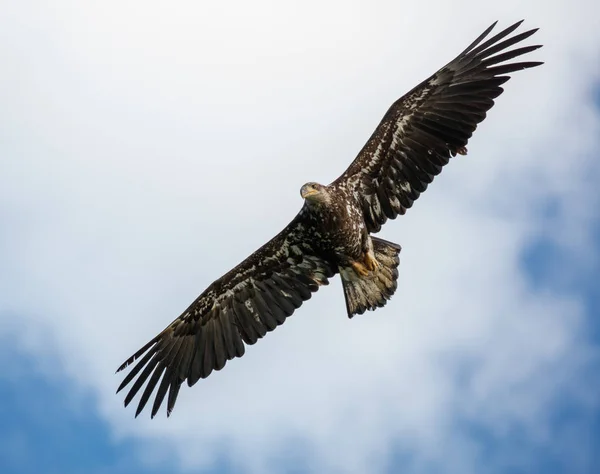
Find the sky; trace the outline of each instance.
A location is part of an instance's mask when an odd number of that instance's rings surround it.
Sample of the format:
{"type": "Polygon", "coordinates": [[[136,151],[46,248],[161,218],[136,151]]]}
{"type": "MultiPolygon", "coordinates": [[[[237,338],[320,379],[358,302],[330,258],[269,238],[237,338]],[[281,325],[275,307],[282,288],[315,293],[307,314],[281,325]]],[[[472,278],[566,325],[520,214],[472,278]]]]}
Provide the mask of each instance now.
{"type": "Polygon", "coordinates": [[[600,310],[600,187],[600,9],[594,1],[504,1],[482,8],[481,2],[315,1],[121,2],[25,1],[0,3],[0,336],[0,471],[4,473],[375,473],[600,473],[600,325],[596,317],[600,310]],[[306,181],[331,182],[350,164],[391,103],[455,56],[496,19],[502,28],[524,18],[524,28],[541,27],[528,44],[545,44],[530,59],[546,61],[542,67],[516,73],[470,142],[468,155],[454,159],[404,217],[387,223],[380,236],[403,245],[398,291],[387,307],[348,320],[339,279],[320,291],[278,329],[247,350],[245,356],[190,389],[183,387],[172,416],[135,416],[115,391],[123,377],[114,373],[119,364],[174,319],[208,285],[281,230],[302,206],[299,189],[306,181]]]}

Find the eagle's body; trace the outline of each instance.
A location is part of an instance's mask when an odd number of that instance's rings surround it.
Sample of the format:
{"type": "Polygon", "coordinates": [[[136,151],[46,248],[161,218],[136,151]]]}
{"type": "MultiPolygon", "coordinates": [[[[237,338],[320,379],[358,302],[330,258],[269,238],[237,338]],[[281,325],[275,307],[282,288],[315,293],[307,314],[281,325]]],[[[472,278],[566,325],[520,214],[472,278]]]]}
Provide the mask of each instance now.
{"type": "Polygon", "coordinates": [[[285,229],[232,270],[212,283],[180,316],[124,363],[119,370],[140,359],[121,383],[119,390],[133,382],[125,400],[126,406],[146,383],[135,415],[142,410],[156,389],[151,416],[156,414],[168,392],[167,414],[172,410],[183,381],[190,386],[213,371],[222,369],[227,361],[243,355],[247,344],[252,344],[279,325],[330,278],[339,273],[342,280],[348,317],[383,306],[394,294],[397,284],[400,246],[373,236],[387,220],[404,214],[453,156],[466,153],[467,142],[503,90],[501,85],[509,79],[509,73],[543,64],[539,62],[506,62],[541,47],[531,46],[507,49],[530,36],[537,30],[532,30],[507,38],[519,25],[520,21],[484,42],[495,24],[490,27],[456,58],[394,103],[359,154],[346,171],[329,186],[309,182],[301,188],[301,194],[305,201],[301,210],[285,229]]]}
{"type": "Polygon", "coordinates": [[[312,202],[307,199],[299,214],[305,224],[316,238],[316,244],[323,254],[333,253],[338,260],[359,259],[364,252],[369,236],[360,206],[354,194],[348,191],[345,186],[330,185],[323,188],[322,192],[327,196],[323,201],[312,202]]]}

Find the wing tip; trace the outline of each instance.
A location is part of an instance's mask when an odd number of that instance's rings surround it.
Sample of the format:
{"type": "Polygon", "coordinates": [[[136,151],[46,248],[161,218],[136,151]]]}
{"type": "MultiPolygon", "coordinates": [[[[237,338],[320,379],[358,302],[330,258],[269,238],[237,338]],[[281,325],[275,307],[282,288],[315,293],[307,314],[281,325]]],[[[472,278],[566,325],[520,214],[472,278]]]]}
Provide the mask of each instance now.
{"type": "Polygon", "coordinates": [[[145,354],[151,346],[155,344],[159,340],[163,333],[161,333],[147,343],[134,354],[124,361],[118,368],[115,373],[115,374],[120,372],[126,368],[134,362],[141,356],[145,354]]]}
{"type": "MultiPolygon", "coordinates": [[[[524,17],[509,26],[505,29],[516,29],[522,25],[525,21],[524,17]]],[[[488,28],[486,31],[488,33],[492,31],[497,25],[499,22],[499,20],[495,20],[488,28]]]]}
{"type": "Polygon", "coordinates": [[[484,31],[486,31],[486,35],[494,29],[497,25],[499,21],[500,20],[496,20],[484,31]]]}
{"type": "MultiPolygon", "coordinates": [[[[498,19],[493,23],[468,46],[455,60],[469,54],[478,54],[494,44],[498,44],[498,42],[512,33],[519,28],[524,21],[524,19],[522,19],[505,28],[494,36],[484,41],[489,35],[498,23],[498,19]]],[[[516,35],[521,39],[517,40],[520,41],[529,37],[539,30],[539,28],[535,28],[516,35]]]]}
{"type": "Polygon", "coordinates": [[[134,356],[132,356],[129,358],[120,365],[115,372],[115,374],[116,374],[122,371],[134,362],[135,360],[134,356]]]}

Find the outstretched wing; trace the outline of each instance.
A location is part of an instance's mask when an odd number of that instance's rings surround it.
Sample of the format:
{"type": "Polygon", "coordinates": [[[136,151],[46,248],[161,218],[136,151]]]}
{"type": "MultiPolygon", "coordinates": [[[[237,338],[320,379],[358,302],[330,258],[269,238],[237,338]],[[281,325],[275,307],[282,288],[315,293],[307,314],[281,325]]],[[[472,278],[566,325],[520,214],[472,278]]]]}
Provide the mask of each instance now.
{"type": "Polygon", "coordinates": [[[118,392],[134,381],[125,398],[126,407],[146,382],[145,388],[138,403],[136,416],[142,411],[157,386],[151,417],[157,413],[168,391],[167,414],[171,414],[181,385],[185,380],[190,387],[201,378],[206,378],[214,370],[221,370],[229,359],[243,356],[246,344],[252,344],[282,323],[289,316],[322,285],[328,284],[328,279],[335,274],[334,267],[316,252],[301,213],[279,234],[236,267],[208,287],[178,318],[119,367],[119,372],[142,357],[127,375],[119,387],[118,392]]]}
{"type": "Polygon", "coordinates": [[[544,63],[538,62],[505,62],[538,49],[540,45],[507,49],[531,36],[537,29],[530,30],[505,39],[523,22],[518,22],[484,42],[483,41],[497,23],[493,24],[456,58],[394,103],[388,111],[375,131],[349,168],[333,183],[346,186],[358,196],[364,211],[365,221],[370,232],[378,232],[387,219],[393,219],[399,214],[405,213],[453,155],[466,153],[465,146],[478,124],[484,120],[487,112],[494,104],[494,99],[503,92],[501,85],[510,79],[508,73],[537,66],[544,63]]]}

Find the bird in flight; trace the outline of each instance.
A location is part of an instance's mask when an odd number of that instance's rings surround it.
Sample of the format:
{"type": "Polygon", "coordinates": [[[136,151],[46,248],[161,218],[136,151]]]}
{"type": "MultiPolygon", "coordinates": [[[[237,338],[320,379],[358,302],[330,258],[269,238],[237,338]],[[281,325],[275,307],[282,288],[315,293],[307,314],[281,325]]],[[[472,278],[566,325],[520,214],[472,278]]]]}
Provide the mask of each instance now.
{"type": "Polygon", "coordinates": [[[281,232],[234,268],[211,284],[182,314],[120,366],[118,372],[137,362],[122,381],[117,392],[131,384],[124,403],[128,405],[145,384],[136,411],[137,417],[155,392],[151,415],[155,416],[167,395],[167,417],[172,412],[181,386],[185,382],[190,386],[225,366],[227,361],[244,355],[246,344],[251,345],[281,324],[335,274],[340,273],[348,317],[384,306],[394,293],[397,285],[400,246],[374,236],[386,221],[405,213],[453,156],[466,154],[468,140],[500,94],[511,73],[544,64],[540,62],[515,62],[511,60],[538,49],[541,45],[512,47],[536,33],[534,29],[510,36],[521,24],[522,20],[486,40],[496,23],[488,28],[457,57],[392,104],[380,123],[355,159],[339,178],[327,185],[310,182],[302,186],[300,192],[304,202],[298,214],[281,232]]]}

